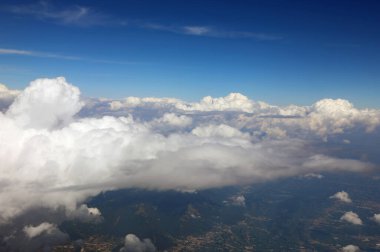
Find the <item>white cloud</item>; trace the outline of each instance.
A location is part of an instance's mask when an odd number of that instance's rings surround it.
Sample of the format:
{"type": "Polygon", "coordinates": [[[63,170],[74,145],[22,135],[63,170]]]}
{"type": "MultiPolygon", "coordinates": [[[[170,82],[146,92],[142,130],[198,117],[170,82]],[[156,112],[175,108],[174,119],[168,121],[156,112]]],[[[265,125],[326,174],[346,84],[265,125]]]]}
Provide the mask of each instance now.
{"type": "Polygon", "coordinates": [[[355,225],[362,225],[363,223],[362,221],[357,214],[351,211],[347,212],[340,218],[340,219],[355,225]]]}
{"type": "Polygon", "coordinates": [[[329,197],[332,199],[337,199],[343,202],[347,203],[351,203],[352,201],[348,193],[344,191],[341,191],[336,193],[333,195],[329,197]]]}
{"type": "Polygon", "coordinates": [[[344,247],[342,247],[341,251],[344,252],[359,252],[360,250],[361,249],[357,246],[353,245],[348,245],[344,247]]]}
{"type": "Polygon", "coordinates": [[[335,158],[324,155],[318,154],[312,156],[308,158],[308,160],[303,163],[303,166],[307,168],[312,169],[318,170],[318,167],[324,166],[329,167],[328,169],[330,170],[343,171],[343,170],[355,172],[362,171],[373,167],[367,163],[363,163],[363,162],[357,160],[347,159],[335,158]]]}
{"type": "Polygon", "coordinates": [[[184,127],[188,126],[192,124],[192,118],[189,117],[184,115],[178,115],[174,113],[165,113],[162,117],[157,120],[156,119],[156,123],[160,124],[173,126],[178,127],[184,127]]]}
{"type": "MultiPolygon", "coordinates": [[[[245,118],[247,124],[261,125],[261,130],[265,132],[272,129],[280,130],[282,135],[290,136],[300,134],[310,135],[314,134],[327,141],[328,137],[341,134],[353,129],[364,128],[367,133],[373,132],[380,124],[380,111],[373,109],[357,109],[348,101],[340,99],[323,99],[308,107],[300,107],[296,106],[280,107],[271,106],[270,109],[264,109],[256,110],[257,117],[250,117],[245,118]],[[265,117],[260,118],[259,116],[265,117]]],[[[349,141],[341,140],[347,143],[349,141]]]]}
{"type": "Polygon", "coordinates": [[[332,100],[334,99],[323,99],[314,104],[310,113],[308,116],[308,125],[310,129],[316,132],[320,135],[324,136],[328,134],[341,133],[348,128],[352,128],[356,123],[360,123],[364,125],[367,129],[367,131],[371,131],[380,124],[380,116],[379,111],[375,110],[359,110],[355,108],[349,101],[340,99],[332,100]]]}
{"type": "MultiPolygon", "coordinates": [[[[62,244],[68,241],[69,237],[68,235],[60,230],[59,229],[56,224],[49,222],[43,222],[37,225],[25,225],[21,230],[21,232],[14,232],[13,235],[10,235],[7,240],[7,244],[11,251],[35,251],[46,250],[50,251],[49,247],[50,248],[54,247],[55,245],[62,244]]],[[[29,219],[35,219],[35,215],[34,217],[29,219]]]]}
{"type": "Polygon", "coordinates": [[[23,230],[27,237],[31,239],[38,236],[42,234],[51,234],[57,231],[58,229],[56,225],[50,223],[44,222],[36,226],[29,225],[24,227],[23,230]]]}
{"type": "Polygon", "coordinates": [[[380,224],[380,214],[374,214],[373,219],[376,223],[380,224]]]}
{"type": "MultiPolygon", "coordinates": [[[[319,153],[316,149],[310,148],[311,143],[305,139],[295,138],[290,135],[282,138],[258,138],[255,134],[260,132],[260,125],[253,129],[255,122],[246,120],[266,120],[265,114],[276,112],[278,108],[262,103],[256,103],[241,95],[235,94],[220,98],[207,98],[198,103],[185,103],[177,99],[165,98],[129,98],[121,102],[121,106],[116,110],[109,110],[109,100],[95,101],[78,114],[83,104],[78,88],[71,85],[63,78],[39,79],[32,82],[28,88],[21,92],[5,114],[0,113],[0,203],[0,222],[4,223],[34,207],[45,207],[53,210],[62,207],[66,210],[68,219],[74,216],[97,216],[96,210],[81,205],[87,198],[98,194],[103,191],[134,187],[156,189],[194,190],[231,185],[249,184],[254,182],[318,172],[339,171],[367,171],[373,165],[358,160],[338,158],[319,153]],[[256,111],[248,114],[244,111],[256,111]]],[[[279,124],[275,127],[283,127],[284,124],[279,124]]]]}
{"type": "Polygon", "coordinates": [[[50,129],[60,125],[64,125],[69,122],[76,113],[80,110],[83,105],[80,100],[80,93],[79,89],[67,83],[63,77],[59,77],[55,79],[40,79],[33,82],[18,96],[10,107],[6,114],[9,117],[13,119],[16,123],[22,127],[41,128],[45,128],[50,129]]]}
{"type": "Polygon", "coordinates": [[[320,174],[314,173],[310,173],[303,175],[304,178],[308,178],[312,179],[313,178],[318,179],[322,179],[324,176],[320,174]]]}
{"type": "Polygon", "coordinates": [[[140,240],[136,235],[132,234],[129,234],[125,236],[124,245],[124,247],[120,249],[120,252],[152,252],[156,251],[156,249],[150,239],[146,239],[140,240]]]}
{"type": "Polygon", "coordinates": [[[134,97],[128,97],[121,101],[117,100],[109,102],[110,109],[113,110],[118,110],[127,108],[142,107],[146,107],[163,108],[174,105],[181,102],[180,100],[173,98],[162,98],[148,97],[144,98],[134,97]]]}
{"type": "Polygon", "coordinates": [[[204,97],[199,103],[191,103],[187,104],[181,103],[176,103],[176,107],[185,111],[234,111],[253,112],[255,107],[258,106],[254,102],[248,99],[248,97],[238,93],[232,93],[227,96],[218,98],[213,98],[209,96],[204,97]]]}
{"type": "MultiPolygon", "coordinates": [[[[206,96],[198,103],[189,103],[173,98],[162,98],[146,97],[148,98],[128,97],[121,101],[114,101],[110,102],[110,106],[111,110],[117,110],[123,108],[144,106],[157,107],[167,107],[169,106],[176,109],[184,111],[234,111],[253,112],[256,107],[260,107],[261,104],[257,104],[249,99],[245,96],[241,94],[237,93],[232,93],[224,97],[214,98],[210,96],[206,96]]],[[[262,102],[263,106],[266,105],[262,102]]]]}
{"type": "Polygon", "coordinates": [[[204,97],[200,102],[186,102],[178,99],[170,98],[155,98],[151,97],[145,98],[131,97],[121,100],[109,101],[109,107],[110,111],[124,111],[132,114],[140,109],[156,111],[163,111],[190,116],[194,119],[203,120],[218,120],[218,122],[241,128],[245,128],[271,138],[279,138],[296,137],[300,135],[308,137],[315,135],[327,141],[329,136],[340,135],[355,129],[365,129],[366,133],[370,133],[380,126],[380,111],[373,109],[356,109],[352,104],[345,100],[339,99],[335,100],[329,99],[320,100],[310,107],[304,107],[293,105],[285,107],[281,107],[270,105],[266,103],[253,101],[241,94],[237,93],[232,93],[224,97],[215,98],[208,96],[204,97]],[[227,112],[236,115],[240,115],[233,120],[227,118],[227,112]],[[223,117],[223,111],[226,117],[223,117]]]}

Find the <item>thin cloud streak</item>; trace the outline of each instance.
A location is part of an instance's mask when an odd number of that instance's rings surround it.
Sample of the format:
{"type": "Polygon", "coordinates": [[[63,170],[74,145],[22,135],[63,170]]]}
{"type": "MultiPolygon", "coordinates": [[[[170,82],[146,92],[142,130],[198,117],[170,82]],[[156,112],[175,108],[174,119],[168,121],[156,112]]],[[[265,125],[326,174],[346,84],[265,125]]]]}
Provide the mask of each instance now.
{"type": "Polygon", "coordinates": [[[185,35],[198,36],[210,37],[219,38],[229,38],[231,39],[246,38],[264,41],[280,40],[284,37],[277,35],[263,33],[259,33],[244,31],[237,31],[223,30],[208,26],[171,26],[154,23],[147,23],[139,26],[142,28],[153,30],[162,31],[185,35]]]}
{"type": "Polygon", "coordinates": [[[30,56],[46,58],[54,58],[70,60],[85,60],[82,58],[78,57],[61,55],[57,54],[48,53],[40,52],[25,50],[14,49],[0,48],[0,55],[13,55],[30,56]]]}
{"type": "MultiPolygon", "coordinates": [[[[17,5],[13,5],[5,6],[4,10],[11,13],[18,15],[30,16],[40,20],[52,21],[57,23],[66,25],[83,26],[106,25],[117,21],[113,18],[100,12],[95,11],[94,9],[86,6],[74,5],[61,8],[46,1],[41,1],[32,4],[17,5]]],[[[126,22],[118,21],[119,24],[124,24],[126,22]]]]}
{"type": "Polygon", "coordinates": [[[141,29],[161,31],[184,35],[233,39],[245,38],[263,41],[271,41],[284,39],[283,37],[275,34],[261,33],[247,31],[227,30],[222,29],[205,25],[166,25],[158,23],[149,23],[144,21],[124,20],[98,11],[88,6],[73,5],[62,8],[45,1],[41,1],[33,4],[6,6],[3,10],[7,12],[19,15],[29,16],[39,20],[49,21],[63,25],[67,25],[83,27],[100,26],[127,26],[136,27],[141,29]]]}
{"type": "Polygon", "coordinates": [[[23,56],[27,56],[43,58],[52,58],[65,60],[78,61],[84,61],[92,63],[114,64],[122,64],[120,65],[129,64],[141,64],[138,62],[134,62],[116,61],[108,60],[94,59],[90,59],[74,56],[70,56],[51,53],[39,52],[35,51],[23,50],[16,49],[0,48],[0,55],[8,55],[23,56]]]}
{"type": "Polygon", "coordinates": [[[4,54],[17,55],[31,55],[34,54],[30,51],[20,50],[14,49],[10,49],[0,48],[0,54],[4,54]]]}

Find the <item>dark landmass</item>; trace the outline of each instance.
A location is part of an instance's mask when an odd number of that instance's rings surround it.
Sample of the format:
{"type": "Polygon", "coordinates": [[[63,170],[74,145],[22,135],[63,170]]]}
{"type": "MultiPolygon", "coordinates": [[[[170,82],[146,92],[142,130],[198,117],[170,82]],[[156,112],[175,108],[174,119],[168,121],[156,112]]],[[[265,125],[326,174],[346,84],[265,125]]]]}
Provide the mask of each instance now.
{"type": "MultiPolygon", "coordinates": [[[[72,221],[63,223],[59,228],[69,234],[72,241],[81,241],[84,251],[118,251],[123,245],[123,237],[131,232],[141,238],[150,238],[159,251],[336,251],[349,244],[359,246],[362,251],[380,251],[380,225],[371,219],[375,213],[380,213],[380,177],[372,174],[364,175],[346,173],[344,174],[324,174],[323,179],[300,177],[240,187],[230,187],[193,192],[161,191],[163,192],[132,189],[106,192],[90,200],[87,205],[99,208],[104,218],[104,222],[96,224],[82,223],[72,221]],[[355,211],[363,221],[363,225],[355,225],[339,220],[346,211],[355,211]],[[347,191],[354,202],[345,203],[328,197],[342,190],[347,191]]],[[[75,251],[73,243],[55,247],[53,251],[75,251]]]]}

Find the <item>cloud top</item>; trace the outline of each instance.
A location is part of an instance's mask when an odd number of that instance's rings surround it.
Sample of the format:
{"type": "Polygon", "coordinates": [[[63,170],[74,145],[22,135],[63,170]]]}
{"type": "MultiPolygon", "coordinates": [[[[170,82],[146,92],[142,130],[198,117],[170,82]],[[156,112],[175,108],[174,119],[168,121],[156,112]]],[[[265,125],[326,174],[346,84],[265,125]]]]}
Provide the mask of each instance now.
{"type": "Polygon", "coordinates": [[[7,112],[7,116],[13,119],[22,127],[41,128],[53,128],[68,123],[77,112],[81,109],[82,105],[80,101],[80,93],[79,89],[66,82],[65,78],[61,77],[54,79],[38,79],[34,81],[21,93],[17,97],[7,112]]]}

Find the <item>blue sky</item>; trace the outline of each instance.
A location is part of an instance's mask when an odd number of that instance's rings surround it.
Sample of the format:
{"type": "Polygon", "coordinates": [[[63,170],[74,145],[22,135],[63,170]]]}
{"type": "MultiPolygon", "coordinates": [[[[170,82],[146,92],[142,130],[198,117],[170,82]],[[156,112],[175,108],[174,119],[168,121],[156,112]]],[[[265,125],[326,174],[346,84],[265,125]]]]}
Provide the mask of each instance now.
{"type": "Polygon", "coordinates": [[[380,2],[375,0],[357,1],[287,1],[278,0],[254,1],[156,1],[135,0],[125,1],[1,1],[0,9],[0,82],[14,88],[23,88],[34,78],[65,76],[69,82],[79,86],[85,96],[117,98],[132,96],[176,97],[192,101],[207,95],[224,96],[231,92],[240,92],[254,99],[280,105],[291,104],[310,104],[322,98],[342,98],[350,100],[358,107],[380,107],[380,14],[380,2]]]}

